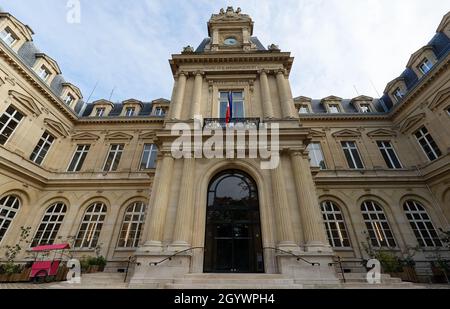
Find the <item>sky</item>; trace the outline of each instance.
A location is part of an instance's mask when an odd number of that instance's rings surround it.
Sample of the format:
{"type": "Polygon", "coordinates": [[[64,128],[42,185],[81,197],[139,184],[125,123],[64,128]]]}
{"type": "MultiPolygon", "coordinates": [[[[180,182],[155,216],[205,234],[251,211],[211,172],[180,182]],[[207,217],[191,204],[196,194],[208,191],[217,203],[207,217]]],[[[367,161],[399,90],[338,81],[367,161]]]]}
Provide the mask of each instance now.
{"type": "Polygon", "coordinates": [[[150,101],[161,97],[170,99],[173,86],[173,78],[168,61],[172,54],[179,54],[183,47],[189,45],[197,47],[207,35],[207,22],[212,14],[228,6],[241,7],[242,13],[250,15],[255,23],[254,33],[266,47],[274,42],[284,51],[291,52],[295,60],[290,76],[291,86],[294,97],[300,95],[320,99],[332,94],[347,99],[363,94],[378,98],[388,82],[400,75],[412,54],[431,40],[442,18],[450,9],[450,3],[446,0],[234,0],[71,0],[2,0],[0,6],[34,30],[34,42],[39,49],[57,61],[66,80],[78,86],[88,102],[102,98],[120,101],[132,98],[144,101],[150,101]],[[67,5],[79,1],[80,5],[80,23],[70,23],[67,18],[72,11],[67,5]]]}

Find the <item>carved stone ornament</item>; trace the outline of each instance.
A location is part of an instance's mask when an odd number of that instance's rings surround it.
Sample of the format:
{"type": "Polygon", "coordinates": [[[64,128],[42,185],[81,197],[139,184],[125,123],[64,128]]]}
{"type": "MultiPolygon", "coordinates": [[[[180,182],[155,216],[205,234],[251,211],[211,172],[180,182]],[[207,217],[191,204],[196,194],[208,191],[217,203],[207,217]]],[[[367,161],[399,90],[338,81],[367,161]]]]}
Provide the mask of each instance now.
{"type": "Polygon", "coordinates": [[[194,53],[194,48],[192,46],[188,45],[189,46],[184,47],[182,52],[183,54],[188,53],[194,53]]]}
{"type": "Polygon", "coordinates": [[[275,44],[272,44],[268,46],[268,50],[271,51],[280,51],[280,50],[279,46],[275,44]]]}

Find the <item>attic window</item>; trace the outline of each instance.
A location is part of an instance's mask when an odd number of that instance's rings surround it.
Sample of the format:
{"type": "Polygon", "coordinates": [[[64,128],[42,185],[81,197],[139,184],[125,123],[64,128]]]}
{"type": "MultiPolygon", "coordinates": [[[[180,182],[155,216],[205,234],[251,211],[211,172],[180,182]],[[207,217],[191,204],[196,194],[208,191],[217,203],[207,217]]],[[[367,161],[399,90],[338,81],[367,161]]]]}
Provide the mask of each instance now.
{"type": "Polygon", "coordinates": [[[0,37],[7,45],[11,47],[18,39],[17,37],[12,31],[9,27],[7,27],[0,32],[0,37]]]}
{"type": "Polygon", "coordinates": [[[433,65],[429,59],[425,58],[420,64],[418,68],[423,73],[421,74],[426,74],[432,69],[433,65]]]}
{"type": "Polygon", "coordinates": [[[306,114],[310,113],[310,111],[308,105],[304,104],[302,104],[301,106],[300,104],[299,113],[300,114],[306,114]]]}
{"type": "Polygon", "coordinates": [[[67,105],[71,105],[75,100],[75,98],[70,94],[68,94],[64,100],[64,103],[67,105]]]}
{"type": "Polygon", "coordinates": [[[135,108],[133,107],[130,107],[126,108],[125,116],[126,115],[128,117],[134,116],[135,112],[135,108]]]}
{"type": "Polygon", "coordinates": [[[329,107],[329,112],[332,113],[340,113],[340,109],[338,104],[330,104],[329,107]]]}
{"type": "Polygon", "coordinates": [[[96,111],[96,117],[103,117],[105,113],[105,108],[97,108],[96,111]]]}
{"type": "Polygon", "coordinates": [[[402,100],[404,96],[404,92],[400,90],[400,88],[399,87],[394,90],[393,95],[398,103],[400,101],[402,100]]]}
{"type": "Polygon", "coordinates": [[[370,105],[371,104],[360,104],[360,108],[362,113],[368,113],[372,112],[370,105]]]}
{"type": "Polygon", "coordinates": [[[49,70],[43,65],[42,65],[38,71],[38,75],[43,81],[47,81],[49,77],[51,74],[49,70]]]}
{"type": "Polygon", "coordinates": [[[165,112],[163,108],[159,107],[155,108],[153,115],[154,114],[156,116],[164,116],[165,114],[165,112]]]}

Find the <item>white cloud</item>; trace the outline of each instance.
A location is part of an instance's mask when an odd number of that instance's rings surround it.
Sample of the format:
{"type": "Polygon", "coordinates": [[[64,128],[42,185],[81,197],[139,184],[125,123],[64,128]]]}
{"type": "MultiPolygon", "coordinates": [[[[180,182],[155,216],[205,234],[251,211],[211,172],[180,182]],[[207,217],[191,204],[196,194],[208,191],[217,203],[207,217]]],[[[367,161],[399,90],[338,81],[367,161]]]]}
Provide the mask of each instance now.
{"type": "Polygon", "coordinates": [[[36,45],[58,61],[67,80],[79,85],[86,99],[97,81],[100,85],[92,98],[109,98],[112,88],[117,87],[112,100],[120,100],[132,97],[146,101],[161,97],[170,98],[173,80],[168,62],[171,54],[180,52],[181,48],[189,44],[197,46],[207,34],[206,23],[211,14],[228,5],[241,6],[243,12],[251,15],[255,23],[255,33],[264,45],[277,42],[284,51],[291,51],[296,60],[290,76],[294,95],[302,95],[319,98],[332,94],[347,98],[356,96],[355,87],[360,94],[378,96],[371,85],[371,79],[381,93],[386,84],[402,72],[411,54],[428,42],[432,37],[442,17],[449,9],[449,5],[439,0],[302,0],[269,1],[257,0],[238,1],[176,0],[141,0],[137,1],[99,0],[92,1],[82,0],[82,22],[78,25],[68,24],[65,19],[66,13],[65,0],[3,0],[3,7],[34,29],[36,45]]]}

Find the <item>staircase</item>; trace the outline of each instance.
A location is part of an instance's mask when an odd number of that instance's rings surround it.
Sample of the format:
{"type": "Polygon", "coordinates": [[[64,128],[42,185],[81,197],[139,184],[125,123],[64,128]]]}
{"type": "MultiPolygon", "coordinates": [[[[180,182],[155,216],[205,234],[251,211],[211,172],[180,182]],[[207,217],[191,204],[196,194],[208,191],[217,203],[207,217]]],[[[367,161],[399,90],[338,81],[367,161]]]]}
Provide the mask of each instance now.
{"type": "Polygon", "coordinates": [[[128,288],[128,283],[124,283],[125,274],[123,273],[101,272],[99,273],[83,274],[81,278],[81,284],[73,284],[66,282],[62,282],[49,286],[49,288],[58,289],[124,289],[128,288]]]}

